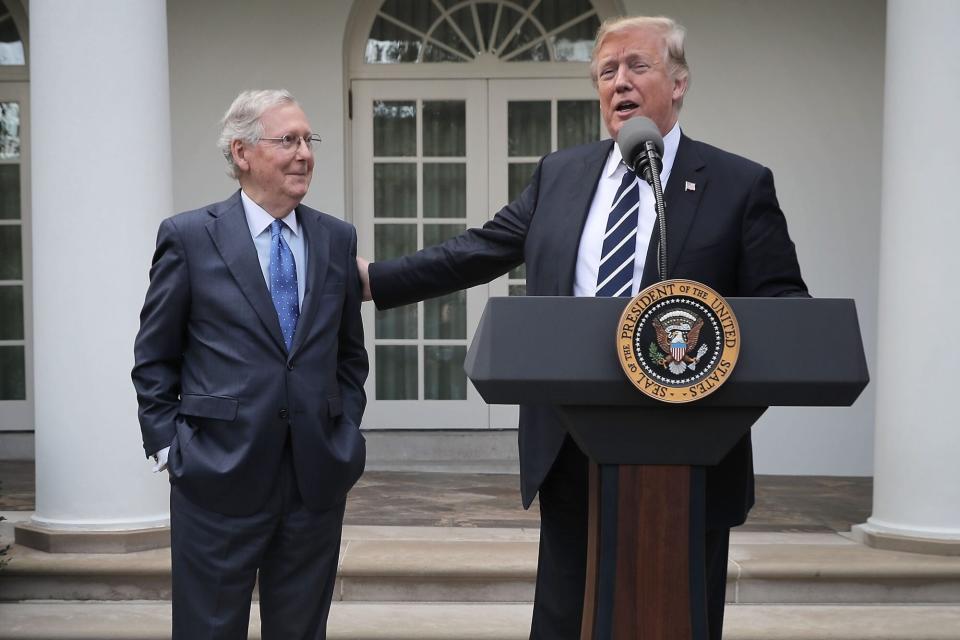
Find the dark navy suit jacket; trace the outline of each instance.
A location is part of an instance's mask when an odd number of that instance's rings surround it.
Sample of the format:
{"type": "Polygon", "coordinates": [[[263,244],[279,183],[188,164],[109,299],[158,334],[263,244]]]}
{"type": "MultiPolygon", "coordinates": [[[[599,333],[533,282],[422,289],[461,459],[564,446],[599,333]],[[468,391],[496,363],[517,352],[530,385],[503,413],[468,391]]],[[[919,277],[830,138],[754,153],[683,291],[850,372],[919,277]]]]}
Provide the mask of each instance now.
{"type": "MultiPolygon", "coordinates": [[[[378,307],[387,308],[486,282],[525,262],[527,268],[527,295],[572,295],[580,237],[603,167],[614,141],[608,140],[554,152],[541,160],[524,192],[480,229],[472,229],[444,243],[398,259],[373,263],[370,268],[372,294],[378,307]]],[[[668,277],[698,280],[726,296],[756,296],[807,295],[791,239],[775,194],[772,172],[761,165],[682,135],[666,191],[668,277]]],[[[751,443],[747,435],[720,464],[707,470],[707,527],[731,527],[743,522],[754,500],[751,443]]],[[[565,432],[554,410],[545,407],[521,406],[519,432],[522,498],[525,506],[529,506],[558,454],[565,432]]],[[[641,289],[657,281],[656,252],[659,230],[655,227],[647,256],[641,289]]]]}
{"type": "Polygon", "coordinates": [[[363,386],[368,370],[360,312],[361,292],[355,260],[357,240],[354,226],[300,204],[295,211],[304,232],[308,255],[304,302],[291,347],[286,349],[237,190],[228,200],[174,216],[161,223],[135,350],[134,384],[137,392],[144,449],[148,455],[170,445],[169,477],[190,500],[210,510],[229,515],[251,515],[266,503],[278,472],[289,433],[297,484],[305,504],[315,511],[340,503],[364,469],[366,442],[358,429],[365,404],[363,386]]]}

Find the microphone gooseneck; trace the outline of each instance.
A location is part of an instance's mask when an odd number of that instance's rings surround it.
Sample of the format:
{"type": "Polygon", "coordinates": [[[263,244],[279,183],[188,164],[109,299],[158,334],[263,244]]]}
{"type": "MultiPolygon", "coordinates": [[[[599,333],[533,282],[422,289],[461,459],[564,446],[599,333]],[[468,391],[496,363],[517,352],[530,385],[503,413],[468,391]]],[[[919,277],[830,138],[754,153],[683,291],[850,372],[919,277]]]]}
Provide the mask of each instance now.
{"type": "Polygon", "coordinates": [[[659,230],[658,255],[658,274],[661,280],[667,279],[667,246],[665,205],[660,177],[664,146],[662,137],[656,125],[648,118],[641,116],[628,120],[619,131],[618,142],[624,161],[636,174],[641,175],[653,189],[659,230]]]}

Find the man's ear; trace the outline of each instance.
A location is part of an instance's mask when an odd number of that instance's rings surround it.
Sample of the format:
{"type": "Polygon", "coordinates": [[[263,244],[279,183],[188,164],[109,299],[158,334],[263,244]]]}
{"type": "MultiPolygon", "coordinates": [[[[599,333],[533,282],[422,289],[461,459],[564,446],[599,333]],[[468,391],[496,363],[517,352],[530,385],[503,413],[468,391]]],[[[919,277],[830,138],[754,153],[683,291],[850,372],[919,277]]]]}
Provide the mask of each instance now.
{"type": "Polygon", "coordinates": [[[674,85],[672,95],[672,101],[675,103],[683,98],[686,92],[688,85],[688,76],[681,79],[674,79],[674,85]]]}
{"type": "Polygon", "coordinates": [[[249,162],[246,157],[246,155],[249,151],[243,140],[235,139],[231,141],[230,150],[234,163],[240,171],[245,172],[249,170],[249,162]]]}

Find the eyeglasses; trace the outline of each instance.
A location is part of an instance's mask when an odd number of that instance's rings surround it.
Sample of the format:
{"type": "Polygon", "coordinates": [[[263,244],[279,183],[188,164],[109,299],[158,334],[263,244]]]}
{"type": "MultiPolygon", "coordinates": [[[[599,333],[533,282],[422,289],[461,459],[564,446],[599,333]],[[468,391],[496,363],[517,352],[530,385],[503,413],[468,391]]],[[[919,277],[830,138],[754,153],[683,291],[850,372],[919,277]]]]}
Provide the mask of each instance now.
{"type": "Polygon", "coordinates": [[[281,149],[285,151],[291,151],[298,148],[301,141],[306,145],[307,149],[312,151],[315,144],[321,143],[321,137],[315,133],[308,136],[299,136],[287,134],[281,137],[261,137],[259,141],[275,141],[281,149]]]}

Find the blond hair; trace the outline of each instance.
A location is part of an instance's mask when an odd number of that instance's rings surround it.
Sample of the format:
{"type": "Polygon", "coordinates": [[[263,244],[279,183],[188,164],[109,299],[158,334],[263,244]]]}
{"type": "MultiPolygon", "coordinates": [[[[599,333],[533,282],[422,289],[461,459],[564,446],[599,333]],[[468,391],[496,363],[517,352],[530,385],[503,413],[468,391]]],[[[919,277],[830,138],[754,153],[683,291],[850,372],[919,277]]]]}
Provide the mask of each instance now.
{"type": "MultiPolygon", "coordinates": [[[[652,29],[660,33],[664,39],[667,70],[672,79],[684,81],[689,85],[690,79],[690,72],[685,55],[685,45],[686,29],[672,18],[661,16],[652,17],[648,16],[620,16],[607,19],[600,26],[596,35],[595,42],[591,55],[590,72],[593,83],[597,86],[598,76],[598,61],[597,56],[605,38],[614,33],[620,33],[637,29],[652,29]]],[[[678,103],[678,107],[682,105],[682,96],[678,103]]]]}

